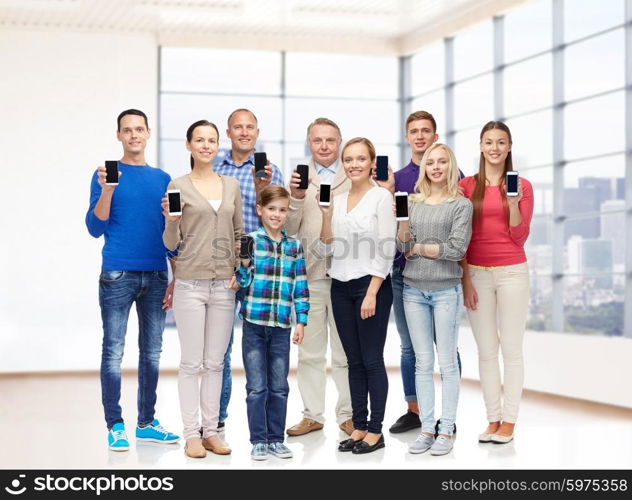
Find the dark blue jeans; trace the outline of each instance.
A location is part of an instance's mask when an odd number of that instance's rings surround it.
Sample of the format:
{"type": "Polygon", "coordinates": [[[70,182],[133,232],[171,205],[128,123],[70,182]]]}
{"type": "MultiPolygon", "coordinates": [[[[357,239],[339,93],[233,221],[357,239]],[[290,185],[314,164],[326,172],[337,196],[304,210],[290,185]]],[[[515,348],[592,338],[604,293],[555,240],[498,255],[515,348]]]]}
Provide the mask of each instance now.
{"type": "Polygon", "coordinates": [[[361,319],[361,307],[372,277],[368,276],[344,282],[333,279],[331,290],[332,308],[339,335],[348,361],[350,390],[352,405],[352,418],[355,429],[368,431],[377,434],[381,433],[388,390],[388,382],[383,355],[393,297],[390,276],[384,280],[377,294],[375,315],[366,319],[361,319]],[[368,405],[370,397],[371,415],[368,421],[368,405]]]}
{"type": "Polygon", "coordinates": [[[131,307],[135,301],[139,324],[139,335],[138,339],[139,351],[137,404],[138,408],[138,425],[145,425],[153,422],[163,333],[165,322],[165,312],[161,307],[168,281],[167,271],[102,271],[99,280],[99,300],[103,325],[102,359],[100,372],[102,393],[102,402],[104,407],[106,424],[110,429],[116,422],[123,422],[122,411],[119,403],[121,390],[121,362],[123,357],[128,318],[131,307]]]}
{"type": "Polygon", "coordinates": [[[243,361],[246,375],[247,407],[247,412],[251,444],[262,443],[283,442],[289,389],[288,380],[290,344],[290,328],[270,327],[255,324],[244,320],[243,325],[242,345],[243,361]]]}

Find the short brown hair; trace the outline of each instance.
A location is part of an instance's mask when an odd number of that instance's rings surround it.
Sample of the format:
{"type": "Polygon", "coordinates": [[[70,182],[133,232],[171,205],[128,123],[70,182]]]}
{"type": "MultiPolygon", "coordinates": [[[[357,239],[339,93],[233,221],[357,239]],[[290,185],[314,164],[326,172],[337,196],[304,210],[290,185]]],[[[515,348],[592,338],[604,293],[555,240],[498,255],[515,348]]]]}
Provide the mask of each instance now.
{"type": "Polygon", "coordinates": [[[312,127],[318,125],[325,125],[333,127],[337,132],[340,139],[342,138],[341,132],[339,126],[333,121],[327,118],[323,117],[318,117],[308,125],[306,138],[309,142],[309,137],[312,127]]]}
{"type": "Polygon", "coordinates": [[[369,151],[369,155],[372,162],[376,159],[376,150],[373,144],[369,139],[362,137],[357,137],[352,139],[351,139],[346,143],[342,149],[340,158],[342,159],[344,155],[345,150],[350,146],[354,144],[362,144],[366,146],[369,151]]]}
{"type": "Polygon", "coordinates": [[[408,133],[408,128],[409,124],[413,121],[422,120],[427,120],[431,122],[433,126],[433,132],[436,133],[437,128],[435,119],[431,113],[424,111],[415,111],[408,116],[406,122],[405,126],[406,130],[406,133],[408,133]]]}
{"type": "Polygon", "coordinates": [[[230,113],[230,114],[227,120],[227,126],[230,127],[230,122],[233,116],[237,113],[242,112],[246,112],[251,114],[258,126],[258,120],[256,116],[251,110],[244,108],[239,108],[230,113]]]}
{"type": "Polygon", "coordinates": [[[284,187],[276,185],[269,185],[264,188],[260,192],[258,197],[257,204],[264,207],[276,199],[285,199],[290,200],[290,194],[284,187]]]}

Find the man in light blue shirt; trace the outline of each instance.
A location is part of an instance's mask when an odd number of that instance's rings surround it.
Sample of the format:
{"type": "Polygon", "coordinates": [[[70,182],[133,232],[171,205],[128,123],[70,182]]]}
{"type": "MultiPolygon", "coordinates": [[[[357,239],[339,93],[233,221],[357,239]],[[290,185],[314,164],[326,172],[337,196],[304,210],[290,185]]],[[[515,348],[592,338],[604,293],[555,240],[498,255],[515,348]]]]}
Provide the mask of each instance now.
{"type": "MultiPolygon", "coordinates": [[[[231,149],[224,159],[213,167],[216,173],[236,178],[240,184],[244,229],[246,234],[256,231],[260,225],[259,218],[256,212],[257,193],[266,186],[270,184],[283,186],[284,182],[282,174],[279,168],[268,161],[265,178],[255,178],[254,173],[254,155],[256,143],[259,135],[258,121],[253,112],[247,109],[241,108],[232,112],[228,117],[226,134],[231,141],[231,149]]],[[[218,430],[223,430],[232,389],[232,380],[230,366],[234,329],[225,355],[219,417],[218,430]]],[[[240,303],[243,297],[243,288],[236,293],[236,305],[240,303]]]]}

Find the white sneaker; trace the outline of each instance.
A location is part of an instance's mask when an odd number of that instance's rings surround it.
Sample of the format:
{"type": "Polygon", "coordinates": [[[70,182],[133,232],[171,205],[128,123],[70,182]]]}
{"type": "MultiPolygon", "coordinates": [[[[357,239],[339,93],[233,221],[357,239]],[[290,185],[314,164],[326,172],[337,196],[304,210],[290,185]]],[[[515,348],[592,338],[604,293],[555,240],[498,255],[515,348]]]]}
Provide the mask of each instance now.
{"type": "Polygon", "coordinates": [[[409,453],[416,454],[423,453],[432,447],[435,440],[433,436],[428,436],[422,433],[418,436],[416,440],[408,445],[408,449],[409,453]]]}
{"type": "Polygon", "coordinates": [[[452,449],[454,445],[454,435],[451,440],[441,435],[439,435],[431,447],[430,450],[431,455],[437,456],[444,455],[448,454],[452,449]]]}

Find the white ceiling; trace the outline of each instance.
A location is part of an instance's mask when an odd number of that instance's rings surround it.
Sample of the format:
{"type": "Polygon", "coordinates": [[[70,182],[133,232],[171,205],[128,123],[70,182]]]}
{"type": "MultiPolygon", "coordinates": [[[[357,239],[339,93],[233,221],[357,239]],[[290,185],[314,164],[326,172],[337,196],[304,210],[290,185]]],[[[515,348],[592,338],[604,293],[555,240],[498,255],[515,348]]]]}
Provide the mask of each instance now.
{"type": "Polygon", "coordinates": [[[235,47],[249,46],[270,49],[280,49],[393,53],[410,52],[431,38],[436,39],[449,34],[454,30],[503,11],[525,0],[0,0],[0,28],[32,28],[54,30],[125,31],[155,33],[159,42],[164,45],[187,45],[235,47]]]}

